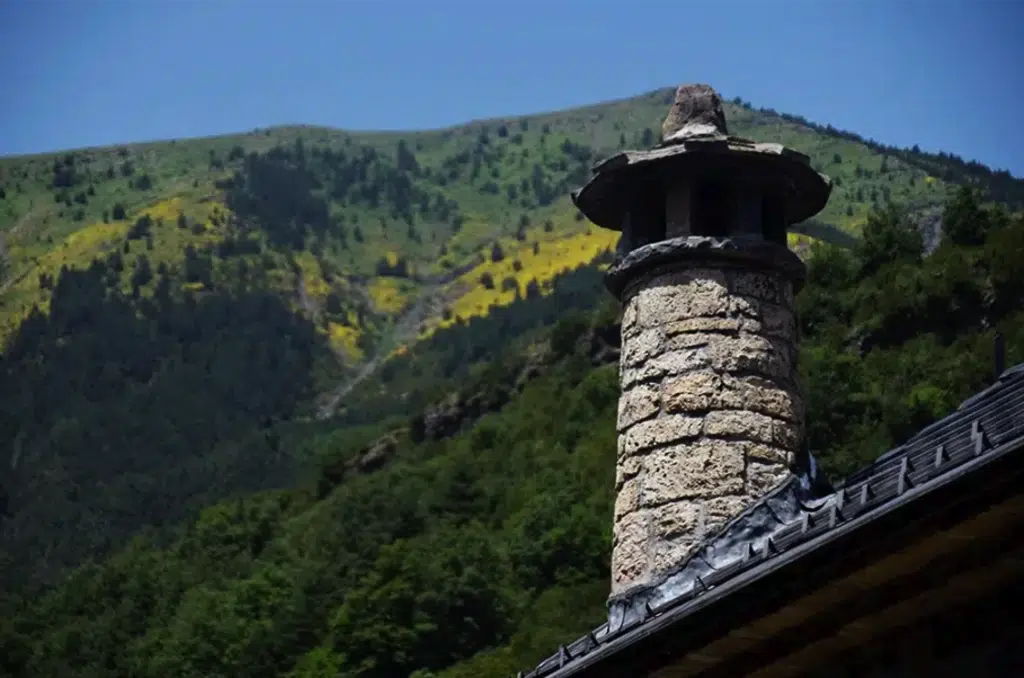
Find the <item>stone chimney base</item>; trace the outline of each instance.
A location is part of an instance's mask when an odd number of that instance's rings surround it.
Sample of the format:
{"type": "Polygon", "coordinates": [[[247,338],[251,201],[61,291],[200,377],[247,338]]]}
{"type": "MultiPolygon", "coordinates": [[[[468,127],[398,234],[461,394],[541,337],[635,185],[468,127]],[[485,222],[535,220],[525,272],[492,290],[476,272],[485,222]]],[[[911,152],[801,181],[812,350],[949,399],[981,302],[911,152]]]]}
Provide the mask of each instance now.
{"type": "Polygon", "coordinates": [[[725,266],[719,261],[698,262],[665,263],[631,280],[623,293],[622,349],[620,363],[621,395],[618,416],[618,449],[612,566],[612,597],[643,587],[689,558],[704,538],[789,477],[792,464],[804,441],[803,404],[796,381],[796,331],[792,282],[784,273],[725,266]]]}

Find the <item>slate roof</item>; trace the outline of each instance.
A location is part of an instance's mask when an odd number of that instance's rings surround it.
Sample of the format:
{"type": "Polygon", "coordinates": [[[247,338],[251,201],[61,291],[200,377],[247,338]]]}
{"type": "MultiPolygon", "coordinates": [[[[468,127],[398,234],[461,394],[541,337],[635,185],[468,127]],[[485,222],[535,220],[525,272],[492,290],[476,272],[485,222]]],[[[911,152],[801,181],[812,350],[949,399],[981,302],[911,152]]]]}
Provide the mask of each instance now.
{"type": "Polygon", "coordinates": [[[1024,363],[1003,372],[993,385],[963,402],[955,412],[928,427],[844,481],[838,488],[815,492],[814,477],[793,478],[739,515],[706,541],[699,552],[659,582],[627,599],[610,601],[608,621],[546,659],[522,678],[561,678],[573,675],[630,644],[649,626],[660,626],[683,618],[705,604],[704,596],[713,589],[724,596],[725,590],[755,579],[778,559],[814,548],[829,539],[881,516],[1007,454],[1021,454],[1024,447],[1024,363]]]}

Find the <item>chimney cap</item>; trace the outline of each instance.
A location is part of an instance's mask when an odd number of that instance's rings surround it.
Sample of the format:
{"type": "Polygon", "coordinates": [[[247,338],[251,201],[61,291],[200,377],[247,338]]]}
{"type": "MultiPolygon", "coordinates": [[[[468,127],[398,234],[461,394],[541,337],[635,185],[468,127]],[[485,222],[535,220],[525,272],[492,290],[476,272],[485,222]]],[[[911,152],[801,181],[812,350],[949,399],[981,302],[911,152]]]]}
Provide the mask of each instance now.
{"type": "Polygon", "coordinates": [[[662,127],[662,142],[648,151],[625,150],[607,159],[593,167],[594,175],[586,186],[571,193],[572,201],[588,219],[597,225],[612,230],[621,230],[629,190],[628,181],[641,169],[649,169],[670,163],[680,170],[726,164],[734,168],[737,164],[760,167],[780,177],[789,187],[791,223],[798,223],[815,215],[825,207],[831,191],[832,183],[829,177],[814,170],[807,155],[774,143],[757,143],[747,139],[729,135],[721,97],[713,88],[703,83],[678,86],[672,105],[662,127]]]}

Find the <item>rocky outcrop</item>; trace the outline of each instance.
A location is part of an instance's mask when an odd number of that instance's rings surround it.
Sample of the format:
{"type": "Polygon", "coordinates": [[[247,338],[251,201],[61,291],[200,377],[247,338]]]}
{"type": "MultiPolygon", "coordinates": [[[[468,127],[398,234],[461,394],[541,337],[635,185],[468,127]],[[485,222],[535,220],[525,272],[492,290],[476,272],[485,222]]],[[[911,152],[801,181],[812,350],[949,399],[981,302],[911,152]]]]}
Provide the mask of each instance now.
{"type": "MultiPolygon", "coordinates": [[[[509,371],[510,377],[503,383],[453,392],[443,399],[427,407],[410,421],[411,438],[417,442],[428,440],[438,441],[452,437],[462,430],[470,426],[487,413],[499,410],[517,393],[521,392],[529,382],[543,375],[551,363],[551,354],[545,343],[532,347],[526,354],[519,369],[509,371]]],[[[619,359],[619,324],[587,328],[577,341],[577,349],[587,356],[594,365],[616,363],[619,359]]]]}
{"type": "Polygon", "coordinates": [[[619,323],[588,328],[582,339],[582,343],[587,356],[595,366],[618,362],[620,358],[621,335],[619,323]]]}
{"type": "Polygon", "coordinates": [[[328,492],[349,477],[359,474],[370,473],[380,469],[393,459],[397,453],[401,440],[408,432],[405,428],[393,430],[361,448],[354,454],[344,454],[327,462],[321,467],[317,490],[318,497],[323,498],[328,492]]]}
{"type": "Polygon", "coordinates": [[[663,267],[637,279],[626,292],[621,334],[619,430],[612,566],[612,595],[647,584],[690,556],[703,538],[790,476],[790,466],[804,441],[803,406],[796,383],[796,337],[792,285],[784,275],[733,268],[691,268],[686,264],[677,268],[663,267]]]}
{"type": "Polygon", "coordinates": [[[418,417],[414,418],[411,426],[414,440],[441,440],[452,436],[459,430],[470,415],[470,406],[463,398],[461,393],[455,392],[445,399],[426,408],[418,417]]]}
{"type": "Polygon", "coordinates": [[[469,393],[455,392],[439,402],[425,408],[423,412],[414,417],[410,425],[412,438],[416,443],[428,440],[437,441],[452,437],[487,413],[497,411],[507,403],[513,392],[511,386],[494,389],[475,391],[469,393]]]}
{"type": "Polygon", "coordinates": [[[547,345],[541,344],[532,346],[527,352],[524,359],[523,364],[518,371],[513,387],[517,393],[522,391],[528,383],[542,375],[550,362],[550,352],[547,345]]]}
{"type": "Polygon", "coordinates": [[[925,254],[929,254],[937,248],[941,240],[942,232],[942,209],[937,207],[923,209],[912,217],[921,234],[924,246],[925,254]]]}
{"type": "Polygon", "coordinates": [[[349,467],[361,473],[371,472],[380,468],[393,458],[397,450],[400,436],[405,430],[395,430],[383,436],[361,450],[352,460],[349,467]]]}

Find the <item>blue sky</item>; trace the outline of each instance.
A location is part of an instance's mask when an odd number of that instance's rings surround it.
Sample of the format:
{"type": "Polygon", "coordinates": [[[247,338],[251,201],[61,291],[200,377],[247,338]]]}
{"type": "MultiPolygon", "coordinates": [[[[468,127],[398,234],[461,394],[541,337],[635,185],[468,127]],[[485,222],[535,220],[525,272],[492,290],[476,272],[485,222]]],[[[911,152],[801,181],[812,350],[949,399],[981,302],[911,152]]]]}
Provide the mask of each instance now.
{"type": "Polygon", "coordinates": [[[145,140],[236,132],[274,124],[304,123],[363,129],[403,129],[445,126],[477,118],[538,112],[622,97],[681,82],[706,81],[725,95],[847,129],[886,143],[953,152],[1023,177],[1024,4],[1013,0],[846,0],[750,1],[472,0],[446,2],[419,0],[0,0],[0,155],[145,140]]]}

